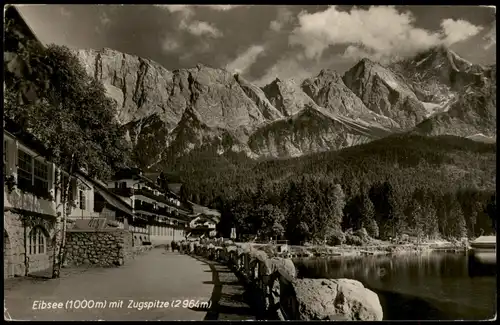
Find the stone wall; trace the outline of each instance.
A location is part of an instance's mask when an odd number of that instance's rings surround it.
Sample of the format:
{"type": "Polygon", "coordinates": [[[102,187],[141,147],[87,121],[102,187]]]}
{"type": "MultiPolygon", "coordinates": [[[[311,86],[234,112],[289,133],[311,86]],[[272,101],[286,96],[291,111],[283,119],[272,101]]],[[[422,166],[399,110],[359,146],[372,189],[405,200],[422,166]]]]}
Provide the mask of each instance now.
{"type": "Polygon", "coordinates": [[[378,296],[373,292],[362,285],[359,281],[348,279],[298,279],[293,261],[287,258],[269,257],[266,252],[256,249],[248,244],[232,244],[217,246],[210,244],[198,244],[185,242],[180,245],[183,252],[196,255],[226,264],[240,276],[252,290],[259,305],[257,309],[264,313],[259,316],[265,319],[286,320],[356,320],[375,321],[383,319],[383,312],[378,296]]]}
{"type": "Polygon", "coordinates": [[[52,268],[53,246],[55,218],[49,217],[30,217],[31,221],[29,225],[24,226],[22,220],[22,216],[20,212],[4,211],[4,278],[16,276],[24,276],[31,273],[46,270],[52,268]],[[34,227],[40,228],[45,238],[45,253],[39,254],[25,254],[30,233],[34,227]]]}
{"type": "Polygon", "coordinates": [[[109,229],[111,230],[89,231],[67,231],[66,244],[65,265],[71,266],[86,265],[91,264],[101,266],[119,266],[130,261],[134,254],[132,246],[132,235],[130,231],[119,229],[109,229]]]}

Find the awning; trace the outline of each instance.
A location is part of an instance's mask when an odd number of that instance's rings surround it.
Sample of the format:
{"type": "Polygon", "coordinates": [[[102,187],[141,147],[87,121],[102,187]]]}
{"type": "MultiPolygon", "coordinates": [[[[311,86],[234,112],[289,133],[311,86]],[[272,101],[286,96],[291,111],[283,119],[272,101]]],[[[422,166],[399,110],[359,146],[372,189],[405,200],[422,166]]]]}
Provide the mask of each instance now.
{"type": "Polygon", "coordinates": [[[74,173],[81,181],[86,180],[86,185],[91,184],[94,189],[94,192],[100,195],[108,204],[117,209],[128,215],[133,216],[133,210],[131,206],[125,202],[118,196],[113,193],[105,187],[105,185],[92,178],[86,174],[81,171],[74,173]]]}
{"type": "Polygon", "coordinates": [[[96,186],[95,185],[94,190],[94,191],[100,195],[107,203],[126,214],[133,216],[133,212],[132,208],[125,203],[120,199],[114,197],[106,190],[104,190],[96,186]]]}

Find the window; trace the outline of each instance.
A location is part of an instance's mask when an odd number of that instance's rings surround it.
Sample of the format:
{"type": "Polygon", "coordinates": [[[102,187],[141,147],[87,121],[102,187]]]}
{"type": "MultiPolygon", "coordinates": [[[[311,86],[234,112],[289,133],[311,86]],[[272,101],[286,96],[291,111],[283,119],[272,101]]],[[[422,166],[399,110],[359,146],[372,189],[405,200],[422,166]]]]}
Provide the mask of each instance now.
{"type": "Polygon", "coordinates": [[[121,188],[127,188],[127,183],[126,182],[122,182],[121,184],[121,188]]]}
{"type": "Polygon", "coordinates": [[[118,182],[115,182],[115,188],[116,188],[120,187],[118,186],[118,182]]]}
{"type": "Polygon", "coordinates": [[[36,227],[32,229],[30,233],[29,238],[28,254],[31,255],[41,254],[45,254],[47,250],[46,243],[46,237],[41,227],[36,227]]]}
{"type": "Polygon", "coordinates": [[[28,154],[21,150],[18,150],[18,187],[21,189],[30,189],[32,185],[32,157],[28,154]]]}
{"type": "Polygon", "coordinates": [[[78,191],[79,191],[79,198],[78,196],[79,202],[79,208],[83,210],[87,209],[86,208],[86,190],[84,188],[80,187],[78,191]]]}
{"type": "Polygon", "coordinates": [[[48,181],[48,165],[42,161],[34,160],[34,184],[37,189],[43,189],[47,192],[49,188],[48,181]]]}

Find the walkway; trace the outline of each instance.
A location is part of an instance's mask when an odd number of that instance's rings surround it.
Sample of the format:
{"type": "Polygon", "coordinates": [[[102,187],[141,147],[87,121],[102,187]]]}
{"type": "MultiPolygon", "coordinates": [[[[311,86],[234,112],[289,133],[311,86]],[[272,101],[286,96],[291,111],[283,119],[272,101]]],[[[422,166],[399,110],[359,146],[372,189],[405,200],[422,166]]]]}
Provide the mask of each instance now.
{"type": "Polygon", "coordinates": [[[200,304],[200,308],[166,307],[161,308],[158,303],[150,309],[129,308],[130,301],[137,303],[173,302],[171,300],[193,300],[201,303],[210,301],[214,288],[211,268],[206,264],[189,256],[165,251],[161,249],[153,249],[152,251],[137,257],[130,263],[118,268],[93,268],[64,270],[62,278],[53,280],[27,279],[8,279],[4,284],[5,300],[5,308],[12,319],[19,320],[204,320],[209,310],[200,304]],[[33,309],[34,301],[40,300],[65,304],[68,300],[78,305],[77,299],[95,302],[94,308],[39,310],[33,309]],[[123,305],[111,307],[111,303],[123,301],[123,305]],[[106,302],[106,307],[97,308],[98,303],[106,302]]]}
{"type": "Polygon", "coordinates": [[[206,315],[205,320],[223,320],[227,321],[236,320],[256,320],[256,306],[248,304],[253,302],[253,293],[245,288],[242,283],[234,273],[226,266],[220,263],[212,261],[199,257],[195,258],[208,264],[212,272],[212,281],[214,288],[212,299],[213,304],[211,309],[206,315]]]}

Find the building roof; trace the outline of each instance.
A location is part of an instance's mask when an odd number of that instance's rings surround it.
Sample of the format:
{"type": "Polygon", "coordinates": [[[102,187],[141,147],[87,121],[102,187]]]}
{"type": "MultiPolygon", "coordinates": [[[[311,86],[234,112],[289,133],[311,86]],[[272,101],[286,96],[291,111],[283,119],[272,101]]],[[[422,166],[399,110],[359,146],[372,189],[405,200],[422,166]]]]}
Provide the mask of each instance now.
{"type": "Polygon", "coordinates": [[[207,208],[209,207],[202,206],[189,201],[189,203],[192,207],[193,212],[196,214],[202,214],[216,218],[220,220],[221,214],[218,210],[207,208]]]}
{"type": "Polygon", "coordinates": [[[90,218],[88,219],[77,219],[73,220],[74,222],[73,227],[67,230],[68,232],[72,232],[84,230],[91,230],[98,231],[107,228],[107,221],[109,221],[105,218],[90,218]]]}
{"type": "Polygon", "coordinates": [[[191,216],[191,222],[195,221],[197,219],[208,221],[210,221],[216,224],[218,224],[220,220],[216,217],[213,216],[200,213],[194,216],[191,216]]]}
{"type": "Polygon", "coordinates": [[[40,39],[36,36],[36,34],[26,22],[26,21],[21,13],[15,5],[7,5],[4,12],[5,17],[4,21],[8,19],[11,19],[16,22],[19,31],[28,38],[35,41],[41,45],[44,46],[40,39]]]}
{"type": "Polygon", "coordinates": [[[156,173],[144,173],[138,168],[127,168],[119,171],[114,175],[113,180],[117,181],[123,179],[128,179],[141,180],[143,181],[153,188],[163,193],[169,194],[174,197],[180,201],[180,206],[175,207],[183,214],[189,214],[192,210],[192,205],[190,202],[186,203],[181,200],[179,195],[168,188],[167,192],[160,186],[156,182],[156,181],[146,176],[149,175],[156,175],[156,173]]]}
{"type": "Polygon", "coordinates": [[[49,159],[51,155],[50,150],[47,149],[43,142],[38,139],[33,135],[25,130],[16,122],[9,118],[4,116],[4,120],[3,122],[4,128],[4,132],[5,132],[22,143],[24,145],[35,151],[39,154],[45,158],[49,159]]]}
{"type": "Polygon", "coordinates": [[[76,173],[77,177],[81,179],[82,178],[91,183],[93,186],[95,192],[102,196],[105,201],[112,206],[129,215],[133,216],[133,209],[131,205],[122,200],[119,196],[108,190],[106,186],[100,182],[92,178],[86,174],[80,171],[76,173]]]}
{"type": "Polygon", "coordinates": [[[183,184],[181,183],[169,183],[167,185],[170,191],[177,195],[180,195],[180,191],[183,184]]]}
{"type": "Polygon", "coordinates": [[[144,176],[152,180],[154,180],[158,178],[161,174],[160,172],[147,172],[143,173],[144,176]]]}

